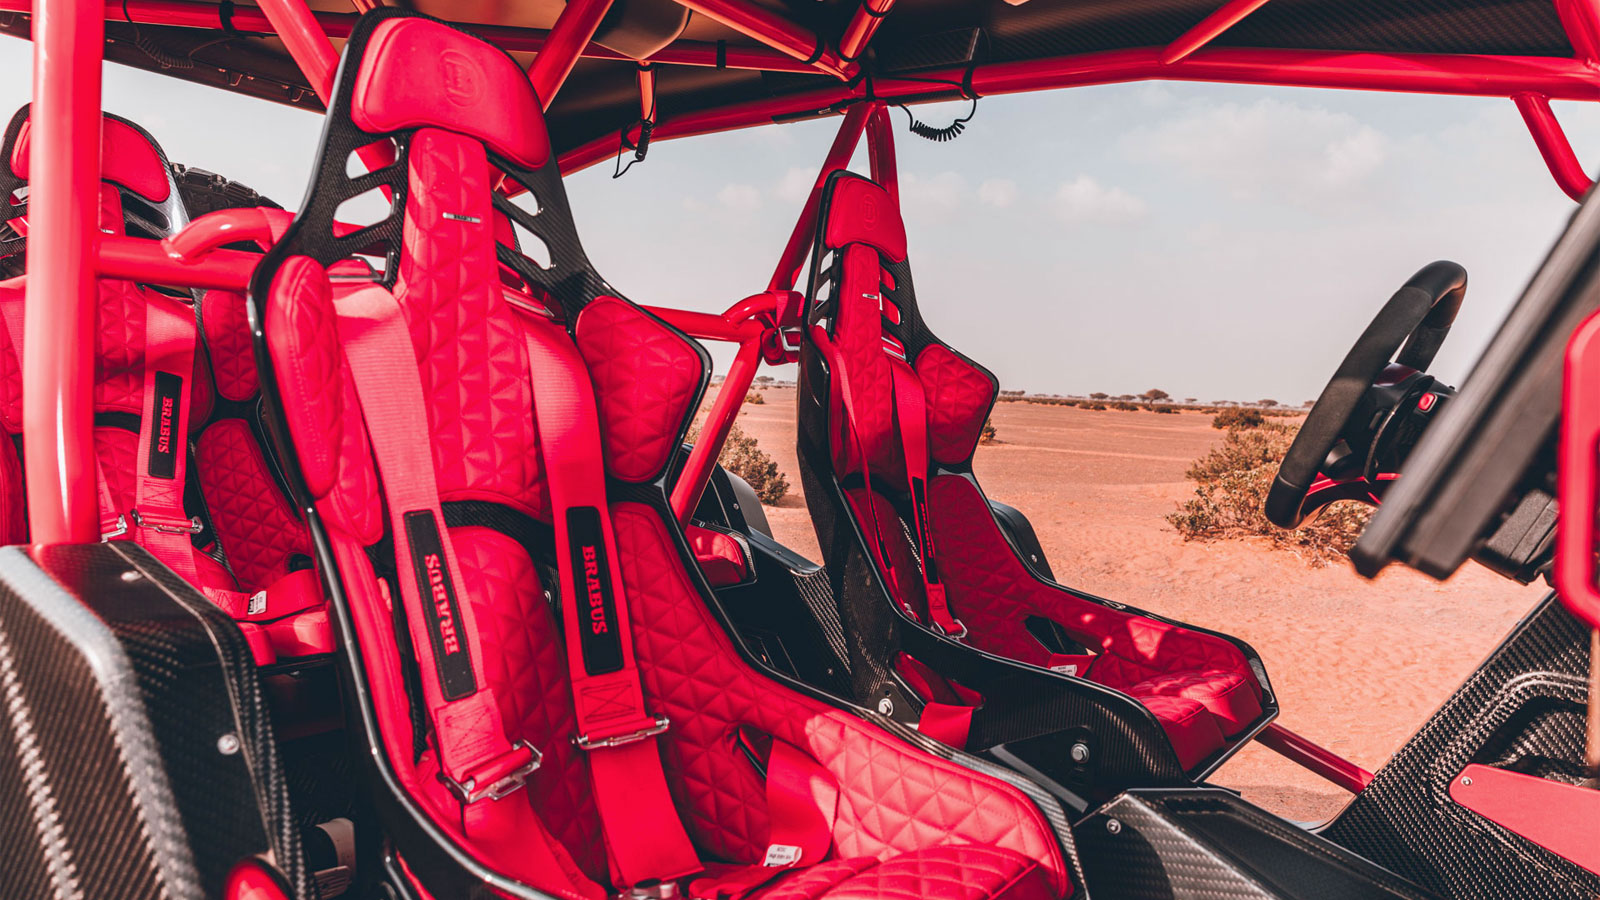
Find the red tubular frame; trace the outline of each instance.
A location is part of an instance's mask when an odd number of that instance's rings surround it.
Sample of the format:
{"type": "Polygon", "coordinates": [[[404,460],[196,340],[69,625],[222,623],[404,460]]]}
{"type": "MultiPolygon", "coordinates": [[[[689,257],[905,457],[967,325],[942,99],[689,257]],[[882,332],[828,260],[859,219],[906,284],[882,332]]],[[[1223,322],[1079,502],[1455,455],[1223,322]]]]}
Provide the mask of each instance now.
{"type": "MultiPolygon", "coordinates": [[[[793,290],[801,267],[810,249],[818,211],[822,186],[832,172],[847,167],[857,146],[870,114],[882,104],[864,103],[852,107],[847,111],[785,247],[769,284],[768,290],[793,290]]],[[[675,120],[668,120],[664,126],[670,126],[675,120]]],[[[657,135],[661,130],[662,126],[658,126],[657,135]]]]}
{"type": "Polygon", "coordinates": [[[1578,59],[1591,63],[1600,62],[1600,0],[1555,0],[1555,5],[1564,29],[1578,59]]]}
{"type": "Polygon", "coordinates": [[[101,122],[101,71],[105,29],[100,0],[39,0],[34,29],[33,147],[30,186],[23,368],[24,454],[31,539],[38,544],[95,542],[99,540],[93,435],[93,352],[98,304],[94,265],[99,229],[101,122]]]}
{"type": "MultiPolygon", "coordinates": [[[[1555,100],[1600,101],[1600,78],[1586,62],[1568,58],[1429,54],[1395,54],[1243,48],[1208,48],[1168,66],[1159,61],[1164,48],[1151,47],[977,66],[972,72],[972,89],[982,95],[1148,80],[1194,81],[1502,97],[1531,92],[1555,100]]],[[[771,123],[776,118],[817,113],[864,99],[865,86],[830,85],[819,89],[663,119],[653,137],[662,140],[771,123]]],[[[967,71],[961,67],[924,73],[917,82],[886,77],[874,81],[875,97],[902,102],[948,98],[950,88],[927,81],[961,82],[967,71]]],[[[575,148],[561,156],[563,171],[576,171],[610,156],[618,140],[613,133],[575,148]]]]}
{"type": "Polygon", "coordinates": [[[1370,784],[1374,777],[1372,773],[1274,722],[1257,734],[1256,739],[1259,743],[1349,792],[1358,794],[1370,784]]]}
{"type": "Polygon", "coordinates": [[[838,43],[840,58],[845,61],[854,62],[859,58],[884,18],[893,8],[895,0],[861,0],[861,4],[847,24],[838,43]]]}
{"type": "Polygon", "coordinates": [[[1512,98],[1523,118],[1540,152],[1557,184],[1574,200],[1580,201],[1593,183],[1576,156],[1567,137],[1553,114],[1547,98],[1537,94],[1519,93],[1512,98]]]}
{"type": "Polygon", "coordinates": [[[585,48],[590,42],[612,4],[612,0],[569,0],[561,11],[542,48],[529,68],[528,74],[543,109],[548,109],[585,48]]]}
{"type": "MultiPolygon", "coordinates": [[[[105,20],[110,21],[216,30],[222,28],[218,5],[190,0],[128,0],[126,16],[120,2],[105,3],[105,20]]],[[[723,68],[821,75],[819,69],[765,47],[724,47],[720,63],[723,68]]],[[[462,26],[507,51],[536,53],[544,49],[550,33],[543,29],[471,24],[462,26]]],[[[715,42],[677,41],[651,56],[651,62],[702,67],[719,67],[719,51],[715,42]]],[[[275,35],[278,29],[259,8],[239,5],[230,21],[241,32],[275,35]]],[[[358,14],[311,11],[311,15],[328,38],[341,39],[349,36],[358,14]]],[[[634,61],[625,54],[591,43],[582,50],[582,58],[634,61]]],[[[33,8],[33,0],[0,0],[0,12],[30,14],[33,8]]]]}
{"type": "Polygon", "coordinates": [[[767,9],[742,0],[676,0],[682,5],[787,55],[841,80],[850,80],[856,73],[858,67],[841,59],[838,53],[830,49],[822,36],[767,9]]]}
{"type": "Polygon", "coordinates": [[[1221,7],[1166,47],[1161,54],[1159,60],[1163,65],[1170,65],[1180,61],[1211,42],[1241,20],[1265,4],[1269,0],[1230,0],[1221,7]]]}

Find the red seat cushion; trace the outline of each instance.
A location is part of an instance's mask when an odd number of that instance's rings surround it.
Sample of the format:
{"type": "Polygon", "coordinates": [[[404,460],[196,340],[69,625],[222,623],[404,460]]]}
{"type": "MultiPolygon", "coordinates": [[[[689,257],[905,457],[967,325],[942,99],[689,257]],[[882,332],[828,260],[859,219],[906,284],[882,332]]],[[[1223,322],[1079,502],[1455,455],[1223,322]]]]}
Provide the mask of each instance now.
{"type": "Polygon", "coordinates": [[[728,534],[694,525],[688,525],[685,531],[691,548],[708,582],[716,588],[743,583],[749,576],[748,562],[743,549],[736,538],[728,534]]]}
{"type": "Polygon", "coordinates": [[[1169,673],[1153,677],[1124,689],[1131,695],[1142,698],[1154,696],[1178,697],[1199,702],[1215,720],[1224,735],[1233,737],[1247,730],[1263,712],[1253,686],[1239,672],[1208,670],[1169,673]]]}
{"type": "Polygon", "coordinates": [[[1134,694],[1135,698],[1155,715],[1168,736],[1183,768],[1192,769],[1225,745],[1225,739],[1216,721],[1200,702],[1183,697],[1148,694],[1134,694]]]}

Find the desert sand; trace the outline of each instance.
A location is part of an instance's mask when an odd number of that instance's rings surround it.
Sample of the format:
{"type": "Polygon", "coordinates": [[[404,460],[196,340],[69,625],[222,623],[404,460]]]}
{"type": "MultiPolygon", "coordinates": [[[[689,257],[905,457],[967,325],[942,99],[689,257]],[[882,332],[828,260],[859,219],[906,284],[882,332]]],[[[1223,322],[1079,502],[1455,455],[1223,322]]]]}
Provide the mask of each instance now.
{"type": "MultiPolygon", "coordinates": [[[[1255,541],[1185,542],[1163,517],[1194,490],[1183,476],[1188,464],[1222,439],[1208,415],[1104,411],[1013,402],[998,404],[992,418],[998,441],[979,447],[973,466],[988,496],[1020,508],[1031,519],[1058,580],[1066,584],[1240,637],[1259,651],[1281,703],[1280,723],[1375,772],[1547,590],[1540,582],[1525,588],[1470,563],[1446,584],[1394,567],[1369,583],[1344,564],[1313,569],[1295,555],[1255,541]]],[[[1211,779],[1288,818],[1310,822],[1332,817],[1350,795],[1260,746],[1248,746],[1211,779]]],[[[744,406],[739,423],[773,457],[792,485],[788,497],[767,511],[776,538],[813,560],[820,556],[799,486],[794,444],[794,388],[775,386],[764,390],[765,404],[744,406]]]]}

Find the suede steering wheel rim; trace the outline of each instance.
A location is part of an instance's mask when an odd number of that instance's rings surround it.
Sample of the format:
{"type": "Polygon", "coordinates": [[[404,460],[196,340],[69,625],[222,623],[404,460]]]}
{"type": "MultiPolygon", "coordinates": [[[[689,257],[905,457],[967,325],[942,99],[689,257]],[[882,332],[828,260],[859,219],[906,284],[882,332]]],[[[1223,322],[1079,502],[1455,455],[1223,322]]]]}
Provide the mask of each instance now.
{"type": "Polygon", "coordinates": [[[1265,503],[1265,514],[1277,526],[1294,529],[1306,519],[1305,503],[1312,484],[1367,391],[1390,362],[1424,372],[1432,362],[1452,326],[1465,295],[1468,275],[1463,267],[1451,261],[1436,261],[1422,268],[1393,295],[1354,344],[1315,403],[1280,466],[1265,503]]]}

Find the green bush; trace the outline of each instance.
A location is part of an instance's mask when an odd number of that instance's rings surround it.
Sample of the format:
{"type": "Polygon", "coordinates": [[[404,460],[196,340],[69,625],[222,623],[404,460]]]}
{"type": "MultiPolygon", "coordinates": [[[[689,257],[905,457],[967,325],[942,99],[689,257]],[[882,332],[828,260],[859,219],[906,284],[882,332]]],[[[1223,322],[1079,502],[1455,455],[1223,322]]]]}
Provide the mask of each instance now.
{"type": "Polygon", "coordinates": [[[1212,427],[1218,429],[1236,430],[1257,428],[1262,426],[1265,420],[1261,411],[1253,408],[1239,407],[1235,408],[1225,408],[1216,414],[1213,420],[1212,427]]]}
{"type": "Polygon", "coordinates": [[[1174,406],[1166,404],[1153,404],[1148,407],[1151,412],[1159,414],[1175,414],[1179,413],[1179,409],[1174,406]]]}
{"type": "Polygon", "coordinates": [[[1372,514],[1370,508],[1345,501],[1323,509],[1313,522],[1294,530],[1282,530],[1265,519],[1264,504],[1277,471],[1298,429],[1278,422],[1266,422],[1255,428],[1231,428],[1220,445],[1193,463],[1185,476],[1196,483],[1195,497],[1183,502],[1166,518],[1186,541],[1254,537],[1265,537],[1273,548],[1293,551],[1315,568],[1342,558],[1358,537],[1372,514]]]}
{"type": "Polygon", "coordinates": [[[997,436],[997,430],[990,419],[986,419],[980,432],[980,443],[985,444],[995,443],[997,436]]]}
{"type": "Polygon", "coordinates": [[[1110,404],[1111,409],[1122,411],[1137,411],[1140,407],[1131,402],[1123,401],[1115,401],[1110,404]]]}
{"type": "MultiPolygon", "coordinates": [[[[718,463],[729,472],[743,478],[752,488],[763,505],[776,505],[787,493],[789,485],[775,461],[764,451],[760,449],[756,438],[747,435],[736,422],[732,427],[718,457],[718,463]]],[[[697,422],[690,430],[686,440],[692,444],[698,441],[701,428],[697,422]]]]}
{"type": "Polygon", "coordinates": [[[751,405],[761,405],[765,404],[764,396],[759,391],[752,391],[747,393],[744,403],[751,405]]]}

